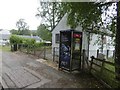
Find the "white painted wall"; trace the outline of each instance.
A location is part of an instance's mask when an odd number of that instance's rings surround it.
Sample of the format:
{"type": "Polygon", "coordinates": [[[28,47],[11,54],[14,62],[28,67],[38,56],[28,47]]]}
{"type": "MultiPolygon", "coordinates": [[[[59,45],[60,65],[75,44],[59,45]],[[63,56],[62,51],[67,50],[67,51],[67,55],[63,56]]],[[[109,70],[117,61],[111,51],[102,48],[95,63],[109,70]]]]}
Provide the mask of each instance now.
{"type": "MultiPolygon", "coordinates": [[[[56,43],[55,40],[55,35],[60,33],[60,31],[67,30],[71,29],[70,28],[67,24],[67,17],[68,17],[66,13],[64,16],[58,24],[54,29],[52,32],[52,51],[54,47],[58,47],[59,48],[59,43],[56,43]]],[[[82,45],[82,49],[88,50],[88,45],[87,36],[86,32],[83,32],[83,36],[82,45]]],[[[75,30],[80,31],[82,31],[82,27],[78,26],[75,30]]],[[[59,49],[57,51],[59,52],[59,49]]],[[[59,54],[60,53],[58,53],[58,54],[59,54]]],[[[86,54],[87,54],[87,53],[86,52],[86,54]]]]}
{"type": "Polygon", "coordinates": [[[0,45],[4,45],[8,43],[9,43],[9,38],[11,34],[9,30],[4,29],[0,29],[0,45]]]}
{"type": "MultiPolygon", "coordinates": [[[[52,51],[54,47],[58,47],[57,52],[59,52],[59,43],[56,43],[55,40],[55,35],[60,33],[60,31],[65,30],[69,30],[70,28],[67,24],[67,14],[64,15],[64,16],[58,24],[54,29],[52,32],[52,51]]],[[[100,45],[96,44],[94,46],[94,44],[97,39],[98,34],[97,36],[95,33],[92,37],[92,40],[90,41],[89,50],[91,52],[87,52],[86,53],[87,56],[88,54],[89,53],[89,60],[91,55],[92,57],[92,55],[95,56],[97,55],[97,51],[95,50],[99,49],[100,45]]],[[[83,36],[82,45],[82,49],[86,49],[84,50],[88,51],[88,36],[87,32],[83,31],[83,36]]],[[[82,27],[78,26],[75,30],[82,31],[82,27]]],[[[109,50],[114,50],[114,48],[112,45],[110,47],[109,45],[109,50]]],[[[107,36],[107,42],[110,42],[111,41],[109,36],[108,38],[107,36]]],[[[105,52],[108,48],[105,48],[108,46],[104,46],[104,50],[105,52]]],[[[58,55],[60,54],[58,53],[57,53],[58,55]]],[[[103,53],[105,54],[106,52],[103,53]]]]}
{"type": "Polygon", "coordinates": [[[9,30],[4,29],[0,29],[0,34],[11,34],[9,30]]]}
{"type": "Polygon", "coordinates": [[[70,27],[66,25],[67,23],[67,14],[65,14],[63,18],[62,18],[58,24],[54,29],[52,32],[52,48],[55,47],[59,47],[59,44],[55,42],[55,35],[60,33],[60,31],[70,29],[70,27]]]}
{"type": "MultiPolygon", "coordinates": [[[[102,45],[95,44],[96,40],[98,40],[98,36],[101,36],[97,34],[93,34],[91,39],[93,40],[90,41],[89,50],[89,56],[95,56],[96,58],[97,54],[97,48],[98,50],[101,46],[102,45]]],[[[108,45],[107,43],[112,43],[113,41],[111,40],[113,39],[108,36],[106,36],[106,44],[103,46],[103,54],[106,55],[108,49],[109,51],[109,57],[113,55],[113,50],[115,50],[114,46],[112,45],[108,45]]],[[[90,60],[90,57],[89,58],[90,60]]]]}

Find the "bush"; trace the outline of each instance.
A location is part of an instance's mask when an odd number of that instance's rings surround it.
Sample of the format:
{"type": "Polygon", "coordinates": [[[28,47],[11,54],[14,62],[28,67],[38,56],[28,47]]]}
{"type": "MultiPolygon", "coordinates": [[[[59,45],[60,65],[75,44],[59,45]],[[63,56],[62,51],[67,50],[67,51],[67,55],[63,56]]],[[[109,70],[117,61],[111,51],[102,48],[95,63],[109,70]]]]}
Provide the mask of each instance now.
{"type": "Polygon", "coordinates": [[[10,38],[11,50],[12,51],[17,51],[17,49],[18,47],[17,48],[18,44],[22,43],[22,39],[19,37],[15,35],[12,35],[10,38]]]}
{"type": "Polygon", "coordinates": [[[42,42],[38,43],[35,43],[34,46],[36,48],[40,48],[45,45],[44,44],[43,42],[42,42]]]}
{"type": "Polygon", "coordinates": [[[44,44],[44,43],[39,42],[41,43],[37,43],[36,44],[35,39],[30,38],[26,38],[20,37],[16,35],[12,35],[10,38],[10,44],[13,45],[12,50],[13,48],[15,52],[17,49],[17,45],[19,50],[21,48],[21,44],[23,44],[25,49],[27,49],[28,53],[30,50],[41,48],[44,44]]]}
{"type": "Polygon", "coordinates": [[[12,35],[10,38],[10,43],[13,44],[19,44],[32,45],[35,43],[35,39],[27,38],[20,37],[15,35],[12,35]]]}
{"type": "Polygon", "coordinates": [[[33,46],[35,43],[35,39],[23,38],[22,41],[23,43],[21,44],[33,46]]]}
{"type": "Polygon", "coordinates": [[[22,38],[19,37],[15,35],[12,35],[10,38],[10,44],[18,44],[22,43],[22,38]]]}
{"type": "Polygon", "coordinates": [[[10,37],[10,43],[12,46],[11,50],[13,50],[13,51],[17,51],[17,48],[19,48],[20,50],[21,44],[24,44],[25,46],[28,46],[29,45],[29,46],[33,46],[35,44],[35,39],[31,39],[31,38],[23,38],[23,37],[20,37],[16,35],[13,35],[10,37]],[[17,47],[18,46],[18,47],[17,47]]]}

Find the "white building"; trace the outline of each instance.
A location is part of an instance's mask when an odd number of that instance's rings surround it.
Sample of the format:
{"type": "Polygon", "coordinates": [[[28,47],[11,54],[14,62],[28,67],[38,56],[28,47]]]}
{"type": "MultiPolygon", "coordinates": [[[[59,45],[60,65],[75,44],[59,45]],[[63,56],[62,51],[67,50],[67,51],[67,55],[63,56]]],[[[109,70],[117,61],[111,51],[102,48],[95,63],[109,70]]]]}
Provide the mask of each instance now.
{"type": "MultiPolygon", "coordinates": [[[[67,24],[67,14],[65,14],[56,27],[53,29],[52,34],[52,51],[55,46],[57,52],[58,52],[57,54],[59,55],[59,42],[60,31],[65,30],[70,30],[71,29],[67,24]]],[[[87,32],[83,32],[83,36],[81,37],[83,37],[82,40],[83,38],[82,43],[82,49],[84,49],[88,51],[88,43],[87,32]]],[[[82,32],[82,27],[78,26],[75,30],[80,31],[82,32]]],[[[87,54],[87,53],[86,52],[86,54],[87,54]]]]}
{"type": "MultiPolygon", "coordinates": [[[[80,26],[79,26],[74,30],[81,31],[83,34],[82,38],[83,36],[82,41],[82,50],[85,49],[86,51],[86,53],[87,57],[89,53],[89,59],[90,57],[90,56],[94,55],[95,57],[97,53],[96,52],[97,49],[99,49],[100,45],[96,44],[95,43],[98,38],[99,35],[95,34],[97,35],[94,34],[91,38],[93,39],[90,41],[90,46],[88,43],[88,32],[82,31],[82,27],[80,26]],[[89,48],[89,50],[88,50],[88,46],[89,48]],[[89,51],[90,51],[91,52],[87,52],[89,51]]],[[[56,47],[56,54],[59,55],[59,41],[60,31],[65,30],[70,30],[71,29],[67,24],[67,19],[68,15],[66,13],[63,17],[54,29],[53,28],[52,35],[52,51],[54,47],[55,49],[56,47]]],[[[104,50],[108,49],[107,44],[105,47],[104,45],[104,50]]],[[[114,50],[114,47],[112,46],[108,48],[114,50]]],[[[107,39],[106,43],[107,42],[109,38],[107,37],[106,41],[107,39]]]]}
{"type": "Polygon", "coordinates": [[[8,43],[9,43],[9,39],[11,34],[9,30],[1,29],[0,30],[0,45],[4,45],[8,43]]]}

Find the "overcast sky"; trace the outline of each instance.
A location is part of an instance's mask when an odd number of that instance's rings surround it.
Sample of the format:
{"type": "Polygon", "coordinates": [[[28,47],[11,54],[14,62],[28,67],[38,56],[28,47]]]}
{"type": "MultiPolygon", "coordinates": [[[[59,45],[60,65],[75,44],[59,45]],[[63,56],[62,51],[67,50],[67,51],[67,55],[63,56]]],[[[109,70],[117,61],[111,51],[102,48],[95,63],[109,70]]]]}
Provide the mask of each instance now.
{"type": "Polygon", "coordinates": [[[36,30],[38,25],[40,24],[40,19],[36,18],[35,15],[36,13],[37,15],[37,7],[39,7],[39,0],[0,0],[0,29],[6,29],[10,30],[12,29],[16,29],[16,22],[21,18],[25,19],[25,21],[29,26],[30,28],[28,29],[32,30],[36,30]]]}

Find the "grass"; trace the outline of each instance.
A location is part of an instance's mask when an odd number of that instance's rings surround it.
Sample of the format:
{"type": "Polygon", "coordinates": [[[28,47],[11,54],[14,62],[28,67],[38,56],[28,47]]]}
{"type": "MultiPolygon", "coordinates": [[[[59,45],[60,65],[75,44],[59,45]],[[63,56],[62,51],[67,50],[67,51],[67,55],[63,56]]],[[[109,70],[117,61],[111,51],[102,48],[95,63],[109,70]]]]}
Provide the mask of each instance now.
{"type": "MultiPolygon", "coordinates": [[[[104,70],[103,74],[103,78],[106,82],[107,81],[108,84],[114,88],[118,87],[118,83],[119,83],[115,78],[115,73],[112,73],[108,71],[104,70]]],[[[115,72],[115,66],[107,64],[106,64],[103,66],[111,71],[115,72]]],[[[108,61],[112,62],[113,64],[114,62],[114,58],[109,58],[108,61]]]]}
{"type": "Polygon", "coordinates": [[[4,46],[0,45],[0,50],[10,52],[10,46],[6,46],[8,45],[4,46]]]}
{"type": "MultiPolygon", "coordinates": [[[[98,75],[98,78],[102,79],[104,81],[108,84],[113,88],[117,88],[118,87],[118,83],[116,79],[115,80],[115,70],[115,66],[105,63],[104,62],[104,67],[107,68],[102,70],[104,71],[103,72],[99,72],[101,69],[102,68],[99,68],[100,70],[97,69],[97,67],[93,67],[99,71],[97,72],[94,72],[94,73],[97,77],[98,75]],[[108,71],[106,69],[110,70],[111,71],[112,71],[112,72],[111,72],[108,71]],[[112,73],[113,71],[114,72],[114,73],[112,73]]],[[[109,61],[114,63],[114,59],[110,58],[112,59],[108,60],[109,61]]]]}
{"type": "Polygon", "coordinates": [[[107,61],[115,63],[114,62],[114,58],[113,57],[109,57],[107,60],[107,61]]]}

